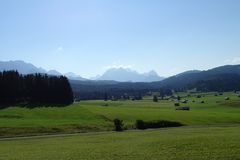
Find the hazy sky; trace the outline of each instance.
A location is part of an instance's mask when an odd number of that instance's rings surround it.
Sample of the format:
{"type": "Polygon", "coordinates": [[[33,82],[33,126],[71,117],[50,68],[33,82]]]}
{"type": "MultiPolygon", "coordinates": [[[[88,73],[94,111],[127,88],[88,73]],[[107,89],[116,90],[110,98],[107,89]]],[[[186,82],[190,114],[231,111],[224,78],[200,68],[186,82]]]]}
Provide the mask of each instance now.
{"type": "Polygon", "coordinates": [[[37,66],[47,69],[55,69],[61,72],[66,72],[71,71],[86,77],[90,77],[104,72],[107,68],[114,67],[129,67],[140,72],[144,72],[154,69],[162,76],[167,76],[187,70],[192,69],[206,69],[225,64],[235,64],[240,63],[240,0],[81,0],[0,0],[0,60],[22,60],[32,63],[37,66]]]}

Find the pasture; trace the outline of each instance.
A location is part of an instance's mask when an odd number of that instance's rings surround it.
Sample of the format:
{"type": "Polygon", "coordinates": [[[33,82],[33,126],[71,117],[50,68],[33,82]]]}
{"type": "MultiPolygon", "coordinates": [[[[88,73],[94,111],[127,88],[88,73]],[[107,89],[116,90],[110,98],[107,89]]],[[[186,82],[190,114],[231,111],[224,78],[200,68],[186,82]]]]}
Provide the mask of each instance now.
{"type": "Polygon", "coordinates": [[[176,110],[174,105],[175,101],[171,99],[165,100],[160,100],[157,102],[153,102],[151,97],[146,97],[142,100],[138,101],[133,101],[129,100],[125,101],[104,101],[100,100],[88,101],[83,101],[64,107],[50,107],[40,106],[39,108],[23,107],[14,107],[14,106],[0,110],[0,136],[3,137],[33,135],[54,134],[84,132],[109,131],[113,130],[113,119],[118,118],[123,120],[126,129],[135,129],[135,121],[140,119],[145,121],[156,120],[166,120],[179,122],[187,126],[225,125],[240,124],[240,99],[236,93],[230,92],[215,96],[215,93],[201,93],[189,95],[185,93],[179,93],[178,95],[182,97],[181,100],[188,100],[188,103],[180,103],[181,106],[189,106],[191,111],[186,111],[176,110]],[[225,97],[229,97],[229,100],[225,100],[225,97]]]}
{"type": "Polygon", "coordinates": [[[224,126],[226,127],[191,127],[169,128],[156,130],[134,131],[118,132],[94,133],[71,136],[55,137],[35,138],[11,140],[0,140],[0,159],[3,160],[71,160],[77,160],[81,159],[86,160],[147,160],[174,160],[179,159],[210,160],[234,160],[239,159],[240,155],[240,126],[234,126],[230,127],[224,126]]]}
{"type": "Polygon", "coordinates": [[[157,159],[162,160],[190,159],[199,160],[232,160],[239,159],[240,155],[240,98],[237,93],[230,92],[221,95],[214,93],[201,93],[195,94],[177,93],[182,99],[178,102],[182,107],[187,106],[191,109],[189,111],[179,110],[175,109],[176,100],[172,98],[153,102],[152,97],[144,97],[144,99],[139,101],[126,100],[112,101],[103,101],[99,100],[89,101],[82,101],[65,107],[47,106],[40,106],[37,108],[13,106],[0,110],[0,160],[43,160],[77,160],[81,159],[88,160],[101,159],[106,160],[111,159],[142,160],[146,159],[153,160],[157,159]],[[178,122],[184,125],[183,127],[171,128],[165,128],[154,130],[135,130],[135,124],[136,120],[152,121],[153,120],[165,120],[178,122]],[[120,132],[112,132],[113,128],[113,118],[123,119],[124,127],[128,131],[120,132]],[[32,135],[43,135],[40,137],[24,137],[5,139],[3,137],[29,136],[32,135]],[[66,133],[81,133],[67,136],[66,133]],[[57,135],[59,136],[48,136],[49,134],[57,135]]]}

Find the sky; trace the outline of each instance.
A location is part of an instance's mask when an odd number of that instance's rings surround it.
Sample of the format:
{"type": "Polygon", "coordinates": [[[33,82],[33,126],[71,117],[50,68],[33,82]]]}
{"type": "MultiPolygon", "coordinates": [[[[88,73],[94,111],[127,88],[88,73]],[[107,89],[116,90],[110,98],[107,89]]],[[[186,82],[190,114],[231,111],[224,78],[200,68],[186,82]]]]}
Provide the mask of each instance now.
{"type": "Polygon", "coordinates": [[[43,68],[48,70],[55,69],[63,73],[71,71],[88,78],[101,74],[106,70],[113,67],[117,67],[130,68],[141,73],[151,70],[155,70],[160,76],[168,76],[188,70],[198,69],[203,70],[209,69],[214,67],[229,64],[240,64],[240,0],[20,0],[0,0],[0,61],[17,60],[22,60],[43,68]]]}

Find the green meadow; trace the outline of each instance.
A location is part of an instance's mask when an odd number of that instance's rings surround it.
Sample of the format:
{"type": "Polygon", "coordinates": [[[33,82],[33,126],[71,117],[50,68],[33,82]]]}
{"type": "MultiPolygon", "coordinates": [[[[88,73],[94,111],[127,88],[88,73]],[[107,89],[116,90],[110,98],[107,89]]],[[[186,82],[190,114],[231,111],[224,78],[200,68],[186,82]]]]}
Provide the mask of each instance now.
{"type": "Polygon", "coordinates": [[[88,160],[138,160],[207,160],[236,160],[240,158],[240,126],[233,126],[231,127],[191,127],[169,128],[156,130],[136,131],[116,132],[96,133],[71,136],[37,138],[10,140],[0,140],[0,159],[3,160],[81,160],[79,159],[88,160]]]}
{"type": "Polygon", "coordinates": [[[229,92],[221,95],[214,93],[200,93],[196,94],[178,93],[181,98],[181,101],[188,100],[188,103],[180,103],[180,106],[189,106],[191,111],[175,110],[175,100],[170,98],[153,102],[152,97],[144,97],[144,99],[139,101],[133,101],[129,100],[125,101],[103,101],[99,100],[89,101],[82,101],[65,107],[47,106],[40,106],[37,108],[13,106],[0,110],[0,160],[77,160],[81,159],[88,160],[101,159],[106,160],[110,159],[143,160],[174,160],[178,159],[215,160],[235,160],[240,158],[240,98],[237,93],[229,92]],[[140,119],[145,121],[160,120],[165,120],[179,122],[184,125],[183,127],[171,128],[166,128],[151,130],[135,130],[135,121],[140,119]],[[116,118],[123,120],[125,132],[112,132],[114,128],[113,121],[116,118]],[[46,135],[39,137],[25,137],[21,138],[21,136],[30,136],[33,135],[46,135]],[[20,138],[4,139],[4,137],[19,137],[20,138]],[[66,133],[81,133],[70,135],[66,133]],[[57,135],[59,136],[48,136],[49,134],[57,135]]]}
{"type": "Polygon", "coordinates": [[[138,101],[103,101],[99,100],[89,101],[83,101],[64,107],[50,107],[40,106],[39,108],[23,107],[10,107],[0,110],[0,136],[5,137],[31,135],[53,134],[68,133],[85,132],[108,131],[114,130],[113,119],[118,118],[123,120],[126,129],[135,129],[135,121],[139,119],[146,121],[157,120],[166,120],[179,122],[186,126],[227,125],[240,124],[240,99],[236,93],[230,92],[222,95],[215,96],[215,93],[209,93],[193,94],[189,95],[185,93],[179,93],[178,95],[182,97],[181,100],[188,100],[187,104],[181,103],[180,106],[190,106],[190,111],[175,110],[174,101],[173,99],[163,100],[159,100],[159,102],[153,102],[151,97],[146,97],[142,100],[138,101]],[[198,95],[202,95],[201,98],[197,98],[198,95]],[[225,97],[229,97],[229,100],[225,100],[225,97]]]}

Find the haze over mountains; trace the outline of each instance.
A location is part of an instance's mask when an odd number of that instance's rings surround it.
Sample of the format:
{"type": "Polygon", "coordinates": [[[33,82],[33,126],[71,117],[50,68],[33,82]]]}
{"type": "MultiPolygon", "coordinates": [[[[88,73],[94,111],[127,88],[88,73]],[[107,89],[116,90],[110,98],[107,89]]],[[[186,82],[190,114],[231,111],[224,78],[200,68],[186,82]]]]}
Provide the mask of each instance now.
{"type": "Polygon", "coordinates": [[[15,70],[22,74],[26,74],[41,73],[46,74],[59,76],[60,75],[66,75],[69,79],[78,80],[87,80],[83,78],[82,77],[70,72],[68,73],[63,74],[55,70],[50,70],[48,71],[40,67],[37,67],[30,63],[27,63],[23,61],[17,60],[15,61],[0,61],[0,71],[15,70]]]}
{"type": "MultiPolygon", "coordinates": [[[[240,65],[227,65],[225,66],[218,67],[204,71],[194,70],[187,71],[167,78],[160,77],[155,71],[151,71],[146,73],[139,73],[133,70],[124,68],[112,68],[108,70],[102,75],[90,80],[83,78],[75,73],[69,72],[64,74],[63,75],[67,76],[70,80],[81,81],[83,82],[78,82],[85,85],[88,84],[94,85],[95,84],[99,85],[100,84],[119,84],[115,82],[145,82],[149,83],[152,82],[161,83],[157,86],[172,88],[179,88],[179,86],[184,87],[190,84],[194,84],[200,81],[210,81],[216,79],[221,79],[229,77],[232,77],[233,80],[240,76],[240,65]],[[91,83],[88,81],[92,81],[91,83]]],[[[6,62],[0,61],[0,71],[7,70],[16,70],[20,73],[23,74],[42,73],[52,75],[62,75],[61,73],[55,70],[50,70],[48,71],[40,67],[37,67],[30,63],[27,63],[23,61],[8,61],[6,62]]]]}
{"type": "Polygon", "coordinates": [[[161,77],[154,71],[153,70],[147,73],[144,73],[142,74],[130,69],[126,68],[112,68],[108,70],[107,70],[104,74],[96,79],[97,80],[112,80],[120,82],[149,82],[160,81],[164,79],[165,78],[161,77]]]}
{"type": "Polygon", "coordinates": [[[74,81],[70,80],[71,85],[77,99],[103,99],[106,94],[116,97],[120,98],[121,96],[126,95],[133,96],[144,95],[150,91],[153,92],[158,92],[162,90],[186,91],[190,90],[197,91],[211,92],[213,91],[222,92],[231,91],[235,90],[236,91],[240,90],[240,65],[228,65],[224,66],[218,67],[204,71],[193,70],[181,73],[174,76],[168,77],[161,81],[151,82],[127,82],[105,81],[74,81]]]}
{"type": "MultiPolygon", "coordinates": [[[[108,70],[102,75],[89,80],[104,80],[109,81],[128,82],[149,82],[160,81],[164,79],[165,78],[161,77],[154,71],[153,70],[147,73],[142,73],[142,74],[130,69],[122,68],[112,68],[108,70]]],[[[30,63],[27,63],[23,61],[11,61],[3,62],[4,61],[0,62],[0,71],[7,70],[17,70],[19,73],[24,74],[41,73],[45,73],[51,75],[55,75],[59,76],[60,75],[64,75],[68,77],[69,79],[74,80],[79,80],[83,81],[88,80],[76,74],[71,72],[65,73],[64,74],[59,72],[55,70],[50,70],[48,71],[42,68],[39,68],[30,63]]]]}

